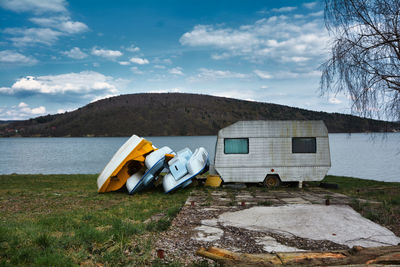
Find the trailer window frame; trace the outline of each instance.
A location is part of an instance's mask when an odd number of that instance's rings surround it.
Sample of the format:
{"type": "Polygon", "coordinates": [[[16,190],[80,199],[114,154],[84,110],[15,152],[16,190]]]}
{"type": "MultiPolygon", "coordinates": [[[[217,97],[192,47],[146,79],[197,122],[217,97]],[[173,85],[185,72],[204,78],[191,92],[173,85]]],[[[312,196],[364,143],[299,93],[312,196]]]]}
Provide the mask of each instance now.
{"type": "Polygon", "coordinates": [[[249,154],[249,138],[224,138],[224,154],[230,155],[229,154],[233,155],[248,154],[249,154]],[[236,152],[238,153],[232,152],[227,152],[226,147],[227,147],[226,145],[226,141],[230,141],[228,140],[245,140],[247,145],[246,148],[246,152],[236,152]]]}
{"type": "Polygon", "coordinates": [[[316,137],[292,137],[292,153],[295,154],[313,154],[317,153],[317,146],[316,137]],[[308,140],[312,140],[311,146],[308,144],[304,143],[304,141],[310,141],[308,140]],[[298,142],[303,142],[303,144],[302,144],[298,142]]]}

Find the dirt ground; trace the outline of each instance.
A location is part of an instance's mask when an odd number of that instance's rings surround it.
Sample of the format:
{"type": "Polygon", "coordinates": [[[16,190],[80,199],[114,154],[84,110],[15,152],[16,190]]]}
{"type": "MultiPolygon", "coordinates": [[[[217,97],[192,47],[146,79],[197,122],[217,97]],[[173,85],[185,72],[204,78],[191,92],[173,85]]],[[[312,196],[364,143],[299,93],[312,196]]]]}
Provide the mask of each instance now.
{"type": "Polygon", "coordinates": [[[281,233],[260,231],[253,229],[240,228],[219,223],[215,220],[222,214],[239,211],[257,206],[280,206],[292,204],[313,204],[326,205],[327,198],[330,205],[348,205],[353,200],[345,195],[331,192],[320,188],[311,188],[303,189],[285,188],[277,190],[269,190],[259,187],[251,187],[239,189],[224,188],[212,189],[196,188],[190,195],[181,211],[173,221],[171,226],[167,232],[162,233],[154,248],[154,255],[157,256],[157,250],[164,250],[164,261],[183,260],[187,263],[205,260],[194,253],[201,247],[215,246],[237,252],[252,253],[259,253],[275,251],[295,251],[318,250],[323,251],[343,249],[347,250],[348,246],[327,240],[315,240],[281,233]]]}
{"type": "Polygon", "coordinates": [[[155,246],[155,250],[163,249],[166,261],[185,259],[187,263],[204,259],[195,255],[196,250],[201,247],[216,246],[234,251],[250,253],[260,253],[265,252],[262,240],[277,244],[277,249],[289,251],[345,249],[349,247],[326,240],[319,241],[273,233],[267,233],[219,224],[217,229],[207,226],[207,220],[214,219],[224,213],[238,211],[256,206],[278,206],[290,204],[326,204],[326,199],[329,199],[330,205],[342,205],[351,203],[351,199],[344,195],[330,192],[320,188],[313,188],[305,190],[285,189],[267,191],[263,188],[252,187],[241,189],[195,189],[189,197],[181,211],[173,221],[169,230],[161,235],[155,246]]]}

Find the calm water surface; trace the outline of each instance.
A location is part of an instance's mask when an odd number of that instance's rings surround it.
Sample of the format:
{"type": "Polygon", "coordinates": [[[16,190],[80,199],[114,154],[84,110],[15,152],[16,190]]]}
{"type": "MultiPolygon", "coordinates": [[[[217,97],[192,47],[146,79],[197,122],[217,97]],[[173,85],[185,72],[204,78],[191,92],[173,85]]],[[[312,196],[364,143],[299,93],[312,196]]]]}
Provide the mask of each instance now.
{"type": "MultiPolygon", "coordinates": [[[[61,173],[65,174],[86,173],[99,173],[118,149],[128,138],[106,137],[108,138],[0,138],[0,174],[9,174],[13,173],[26,174],[52,174],[61,173]]],[[[332,167],[328,174],[336,175],[351,176],[369,179],[400,182],[400,133],[391,133],[387,134],[329,134],[332,167]]],[[[156,147],[168,146],[176,151],[189,146],[193,151],[196,147],[204,146],[210,154],[210,159],[213,160],[216,140],[216,136],[179,136],[175,137],[148,137],[156,147]]]]}

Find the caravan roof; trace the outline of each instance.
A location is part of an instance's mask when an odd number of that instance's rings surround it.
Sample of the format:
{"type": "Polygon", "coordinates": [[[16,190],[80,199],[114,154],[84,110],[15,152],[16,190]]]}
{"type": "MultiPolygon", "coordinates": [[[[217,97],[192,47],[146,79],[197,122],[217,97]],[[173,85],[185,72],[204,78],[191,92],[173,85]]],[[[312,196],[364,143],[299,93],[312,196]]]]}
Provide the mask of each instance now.
{"type": "Polygon", "coordinates": [[[302,121],[298,120],[276,121],[265,121],[259,120],[257,121],[239,121],[229,126],[222,129],[218,132],[218,137],[221,138],[228,137],[233,138],[238,137],[311,137],[328,137],[328,131],[323,121],[302,121]]]}

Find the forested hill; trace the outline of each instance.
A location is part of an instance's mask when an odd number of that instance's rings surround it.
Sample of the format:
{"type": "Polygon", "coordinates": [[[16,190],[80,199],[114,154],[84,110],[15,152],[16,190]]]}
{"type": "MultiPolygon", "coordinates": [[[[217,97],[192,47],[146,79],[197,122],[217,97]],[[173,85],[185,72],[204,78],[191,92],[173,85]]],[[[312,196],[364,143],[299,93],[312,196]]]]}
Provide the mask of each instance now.
{"type": "Polygon", "coordinates": [[[346,133],[355,132],[377,132],[399,130],[400,124],[360,118],[355,116],[334,113],[318,112],[274,104],[246,101],[241,100],[203,95],[176,93],[148,93],[124,95],[110,98],[91,103],[77,110],[60,114],[43,116],[28,120],[0,124],[0,136],[130,136],[134,134],[142,136],[189,135],[216,135],[218,130],[240,120],[323,120],[327,126],[330,133],[342,132],[346,133]]]}

